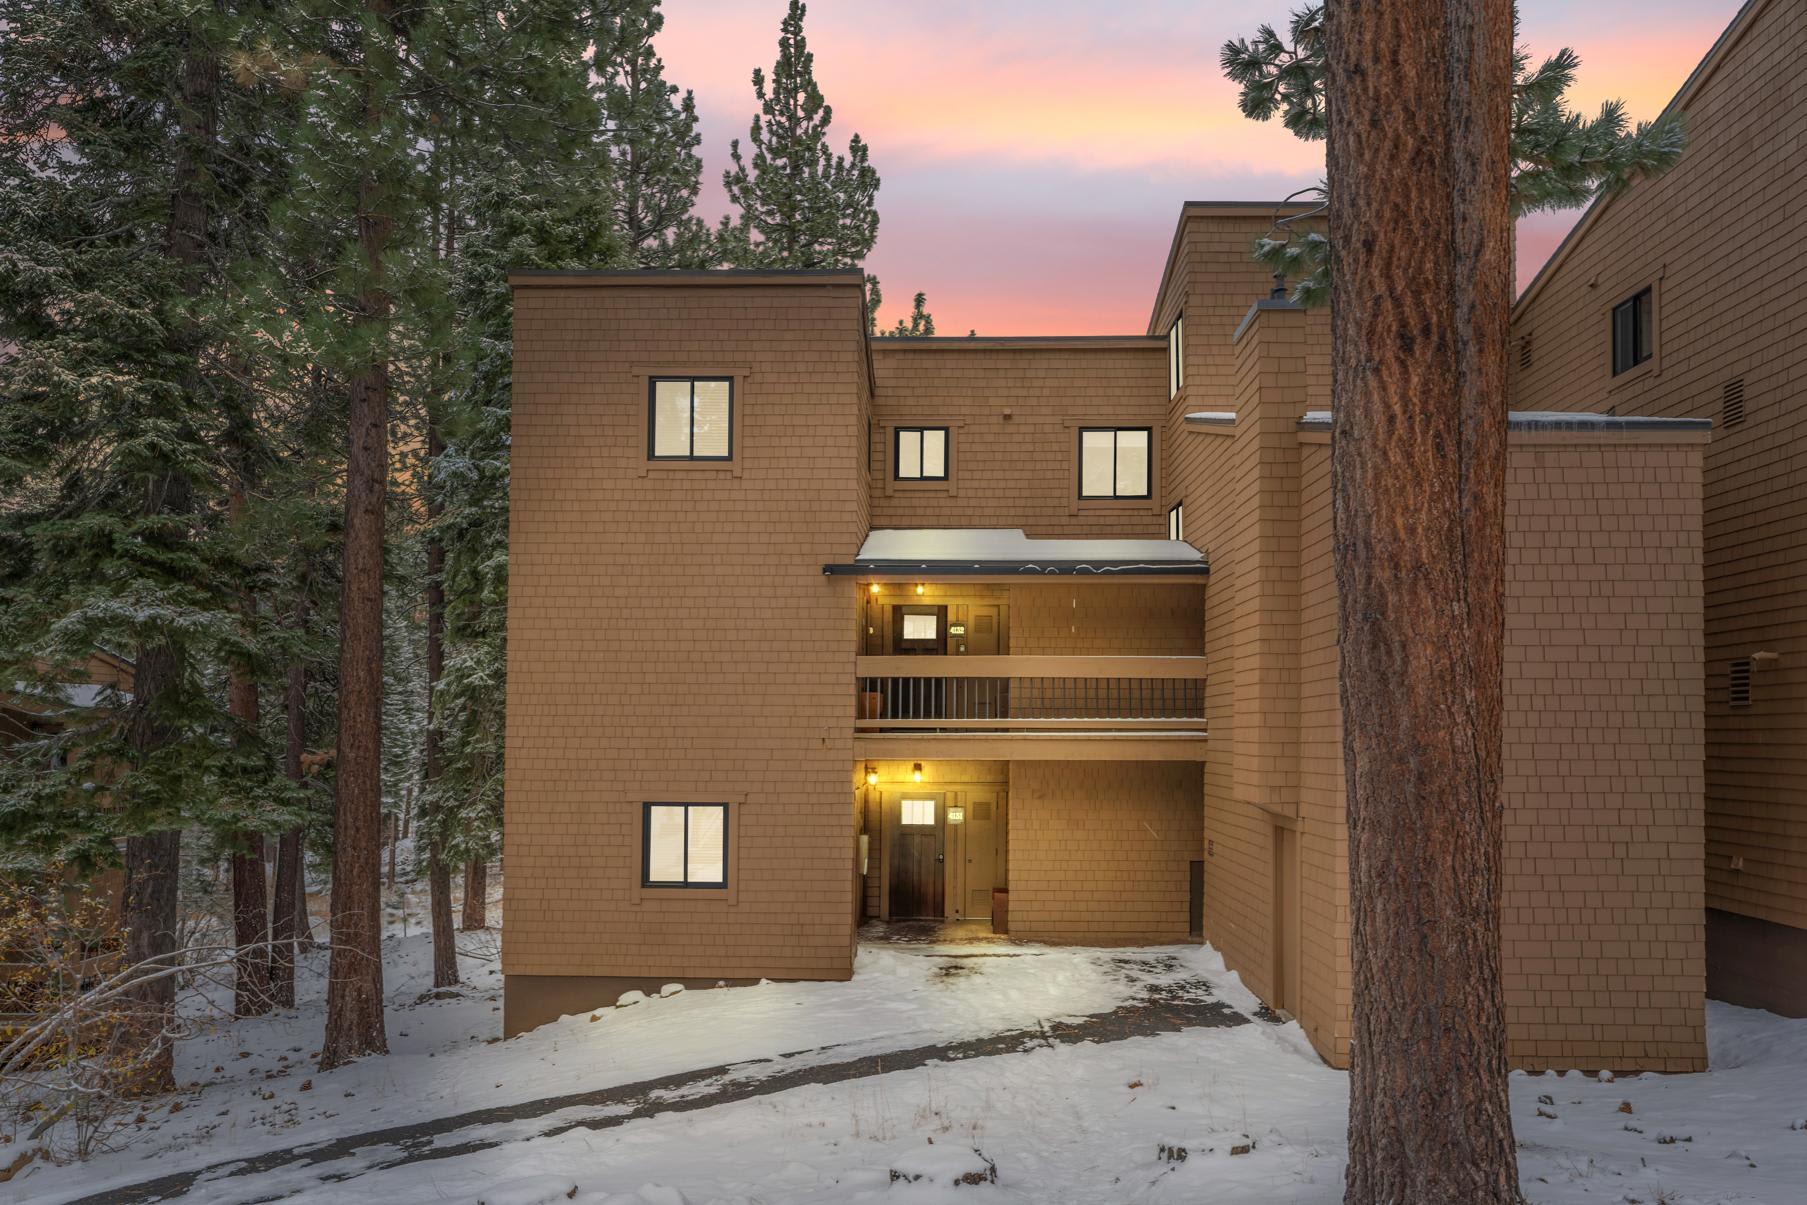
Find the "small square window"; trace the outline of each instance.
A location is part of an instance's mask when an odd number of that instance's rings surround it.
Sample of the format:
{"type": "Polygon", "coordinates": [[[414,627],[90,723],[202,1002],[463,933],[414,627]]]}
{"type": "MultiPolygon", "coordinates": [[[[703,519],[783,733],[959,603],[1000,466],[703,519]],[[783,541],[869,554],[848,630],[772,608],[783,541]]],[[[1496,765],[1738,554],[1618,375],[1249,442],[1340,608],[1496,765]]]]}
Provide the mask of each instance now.
{"type": "Polygon", "coordinates": [[[904,799],[900,801],[900,823],[904,825],[931,826],[935,824],[936,801],[932,798],[904,799]]]}
{"type": "Polygon", "coordinates": [[[732,378],[691,378],[652,378],[649,383],[649,458],[656,460],[732,460],[733,385],[732,378]]]}
{"type": "Polygon", "coordinates": [[[933,613],[906,613],[903,617],[902,635],[905,640],[936,640],[938,635],[938,615],[933,613]]]}
{"type": "Polygon", "coordinates": [[[1169,511],[1169,539],[1179,541],[1185,539],[1184,530],[1184,504],[1182,500],[1174,504],[1169,511]]]}
{"type": "Polygon", "coordinates": [[[1150,497],[1152,432],[1150,428],[1082,428],[1080,432],[1080,498],[1146,499],[1150,497]]]}
{"type": "Polygon", "coordinates": [[[1648,287],[1614,307],[1612,313],[1612,375],[1618,375],[1650,359],[1653,352],[1654,339],[1653,324],[1653,291],[1648,287]]]}
{"type": "Polygon", "coordinates": [[[902,480],[944,481],[948,479],[947,453],[948,431],[945,427],[899,427],[895,433],[894,466],[894,479],[902,480]]]}
{"type": "Polygon", "coordinates": [[[643,887],[726,887],[727,809],[726,804],[680,804],[648,803],[644,805],[643,887]]]}

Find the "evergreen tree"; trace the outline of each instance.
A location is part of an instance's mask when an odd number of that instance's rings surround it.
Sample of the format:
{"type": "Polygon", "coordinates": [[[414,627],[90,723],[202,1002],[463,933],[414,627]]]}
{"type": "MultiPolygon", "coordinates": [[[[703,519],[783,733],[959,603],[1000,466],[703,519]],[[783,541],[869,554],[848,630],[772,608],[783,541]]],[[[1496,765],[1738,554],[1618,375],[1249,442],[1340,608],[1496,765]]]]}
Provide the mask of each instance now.
{"type": "MultiPolygon", "coordinates": [[[[137,665],[133,691],[67,714],[71,727],[34,756],[7,760],[0,818],[15,860],[109,861],[115,838],[125,839],[127,959],[174,958],[182,831],[189,823],[237,829],[230,805],[256,766],[254,731],[231,713],[222,683],[229,666],[255,662],[257,633],[246,625],[238,549],[224,522],[243,424],[254,367],[232,342],[223,299],[233,267],[259,255],[268,193],[263,98],[228,68],[240,48],[260,36],[261,5],[119,7],[94,3],[0,0],[0,272],[0,342],[15,344],[0,390],[0,671],[39,685],[52,701],[95,649],[117,650],[137,665]]],[[[147,1088],[169,1085],[173,978],[146,987],[147,1042],[156,1044],[147,1088]]]]}
{"type": "Polygon", "coordinates": [[[911,312],[908,319],[899,318],[892,329],[881,334],[891,337],[929,337],[935,335],[935,323],[932,315],[926,311],[926,295],[921,291],[914,295],[911,312]]]}
{"type": "Polygon", "coordinates": [[[719,253],[729,265],[747,268],[825,269],[858,266],[875,244],[879,221],[875,200],[881,182],[862,139],[853,134],[845,156],[834,152],[827,139],[833,113],[816,83],[803,25],[806,8],[800,0],[791,0],[779,37],[778,54],[769,81],[757,67],[751,77],[761,111],[752,120],[748,141],[751,158],[744,156],[738,138],[731,145],[732,168],[724,172],[724,186],[739,215],[722,220],[718,233],[719,253]]]}
{"type": "Polygon", "coordinates": [[[593,64],[598,83],[598,98],[605,115],[617,222],[636,268],[701,268],[711,266],[713,253],[710,230],[692,211],[699,190],[702,162],[697,150],[701,140],[694,95],[667,83],[653,41],[665,23],[658,0],[602,0],[597,4],[593,64]]]}
{"type": "MultiPolygon", "coordinates": [[[[1620,191],[1673,165],[1685,149],[1684,119],[1678,114],[1631,126],[1622,101],[1607,101],[1592,118],[1572,110],[1564,99],[1581,61],[1572,50],[1565,47],[1533,69],[1530,52],[1521,47],[1514,50],[1511,107],[1511,202],[1513,216],[1581,206],[1600,195],[1620,191]]],[[[1221,63],[1226,76],[1241,88],[1239,105],[1246,116],[1263,122],[1278,115],[1287,129],[1306,141],[1324,141],[1328,130],[1324,6],[1313,4],[1294,11],[1285,40],[1271,25],[1261,25],[1252,39],[1232,39],[1222,46],[1221,63]]],[[[1329,204],[1328,188],[1322,185],[1306,191],[1320,202],[1297,231],[1272,235],[1257,242],[1256,258],[1293,281],[1292,298],[1307,304],[1321,304],[1329,298],[1329,246],[1322,232],[1309,226],[1329,204]]]]}

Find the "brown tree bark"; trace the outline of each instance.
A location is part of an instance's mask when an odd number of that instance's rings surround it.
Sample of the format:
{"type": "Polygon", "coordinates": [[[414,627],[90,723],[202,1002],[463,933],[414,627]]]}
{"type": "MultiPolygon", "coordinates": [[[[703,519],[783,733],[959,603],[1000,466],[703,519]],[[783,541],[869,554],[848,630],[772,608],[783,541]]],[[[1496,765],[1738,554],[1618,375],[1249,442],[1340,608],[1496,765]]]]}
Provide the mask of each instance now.
{"type": "MultiPolygon", "coordinates": [[[[305,830],[299,825],[279,837],[273,893],[270,978],[273,1001],[282,1008],[295,1007],[295,962],[297,938],[306,933],[305,912],[305,830]]],[[[288,668],[285,689],[286,738],[284,760],[285,776],[299,784],[306,778],[301,760],[306,746],[306,705],[307,676],[305,663],[298,658],[288,668]]],[[[293,627],[305,629],[309,608],[304,580],[296,605],[293,627]]]]}
{"type": "MultiPolygon", "coordinates": [[[[255,830],[238,833],[236,847],[229,860],[234,934],[234,1011],[237,1016],[264,1015],[272,1008],[268,946],[270,927],[263,835],[255,830]]],[[[249,665],[235,661],[229,668],[229,711],[242,727],[242,732],[255,733],[261,719],[257,684],[249,665]]],[[[228,509],[233,522],[241,521],[246,505],[247,490],[242,478],[233,484],[228,509]]],[[[256,599],[247,593],[240,603],[248,630],[256,610],[256,599]]]]}
{"type": "Polygon", "coordinates": [[[486,926],[487,865],[484,859],[472,859],[465,864],[462,927],[465,931],[483,930],[486,926]]]}
{"type": "Polygon", "coordinates": [[[1327,13],[1333,329],[1333,494],[1350,858],[1354,1024],[1346,1199],[1349,1203],[1520,1203],[1509,1106],[1499,936],[1501,854],[1501,728],[1506,370],[1512,227],[1508,202],[1512,16],[1510,0],[1449,0],[1428,6],[1395,0],[1332,0],[1327,13]]]}
{"type": "MultiPolygon", "coordinates": [[[[360,180],[357,225],[365,278],[358,295],[358,324],[370,358],[350,375],[349,446],[346,477],[331,935],[326,1027],[319,1062],[323,1071],[368,1054],[386,1053],[380,915],[382,818],[381,743],[383,644],[382,616],[386,486],[389,469],[388,426],[391,380],[382,337],[391,305],[384,283],[385,256],[394,221],[383,210],[385,188],[374,166],[366,165],[360,180]]],[[[382,125],[381,94],[375,68],[367,63],[364,86],[365,118],[371,131],[382,125]]],[[[364,22],[388,22],[388,8],[384,0],[366,0],[364,22]]]]}

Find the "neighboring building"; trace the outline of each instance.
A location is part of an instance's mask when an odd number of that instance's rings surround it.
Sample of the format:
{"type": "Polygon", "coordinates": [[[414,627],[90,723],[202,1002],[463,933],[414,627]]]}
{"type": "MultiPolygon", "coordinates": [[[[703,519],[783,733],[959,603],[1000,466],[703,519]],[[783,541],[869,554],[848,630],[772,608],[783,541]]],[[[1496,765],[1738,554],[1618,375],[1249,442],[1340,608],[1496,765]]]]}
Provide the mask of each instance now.
{"type": "Polygon", "coordinates": [[[1709,419],[1717,426],[1704,460],[1706,888],[1709,992],[1713,997],[1795,1016],[1807,1015],[1807,353],[1807,296],[1790,267],[1768,267],[1768,241],[1788,238],[1807,208],[1807,0],[1750,0],[1670,103],[1686,115],[1690,143],[1678,167],[1591,207],[1520,298],[1514,311],[1514,403],[1525,408],[1709,419]]]}
{"type": "MultiPolygon", "coordinates": [[[[868,339],[859,272],[525,273],[516,277],[506,838],[505,1028],[513,1033],[637,988],[850,976],[861,919],[942,918],[1039,941],[1131,944],[1209,940],[1265,1001],[1296,1016],[1324,1058],[1346,1065],[1351,1031],[1347,885],[1330,540],[1327,320],[1268,296],[1270,282],[1247,252],[1275,215],[1271,204],[1185,206],[1146,337],[868,339]]],[[[1512,1059],[1518,1066],[1688,1070],[1704,1067],[1700,461],[1708,423],[1521,415],[1512,425],[1508,518],[1505,954],[1512,1059]]]]}
{"type": "Polygon", "coordinates": [[[71,717],[85,717],[93,707],[107,702],[109,691],[119,691],[119,697],[129,698],[133,683],[134,667],[129,660],[99,649],[90,656],[80,671],[71,670],[66,681],[36,687],[14,682],[9,690],[0,690],[0,756],[10,746],[56,734],[66,728],[71,717]]]}

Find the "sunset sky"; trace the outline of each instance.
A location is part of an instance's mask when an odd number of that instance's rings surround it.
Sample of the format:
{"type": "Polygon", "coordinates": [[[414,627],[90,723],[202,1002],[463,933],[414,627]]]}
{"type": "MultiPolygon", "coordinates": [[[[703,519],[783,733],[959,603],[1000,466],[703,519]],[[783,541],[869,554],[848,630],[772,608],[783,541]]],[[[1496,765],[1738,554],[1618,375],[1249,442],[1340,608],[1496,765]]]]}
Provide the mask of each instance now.
{"type": "MultiPolygon", "coordinates": [[[[806,26],[820,84],[835,113],[831,134],[839,147],[856,130],[868,143],[881,179],[879,241],[867,265],[883,282],[889,321],[918,289],[926,290],[940,333],[1031,334],[1141,332],[1180,205],[1185,200],[1268,200],[1314,182],[1322,175],[1322,146],[1297,141],[1277,124],[1245,120],[1218,66],[1219,46],[1267,20],[1283,27],[1291,5],[1268,0],[1228,3],[1170,0],[923,0],[913,5],[877,5],[868,0],[811,0],[806,26]]],[[[1521,0],[1521,41],[1540,57],[1566,43],[1582,57],[1575,101],[1590,110],[1609,97],[1624,98],[1634,119],[1655,117],[1738,9],[1738,0],[1600,0],[1585,7],[1556,0],[1521,0]]],[[[732,137],[744,138],[755,104],[749,77],[754,65],[770,68],[786,0],[665,0],[667,24],[659,42],[670,82],[695,91],[702,120],[705,167],[702,209],[712,220],[727,208],[719,180],[732,137]]],[[[1577,211],[1528,219],[1519,231],[1519,273],[1526,282],[1578,215],[1577,211]]]]}

